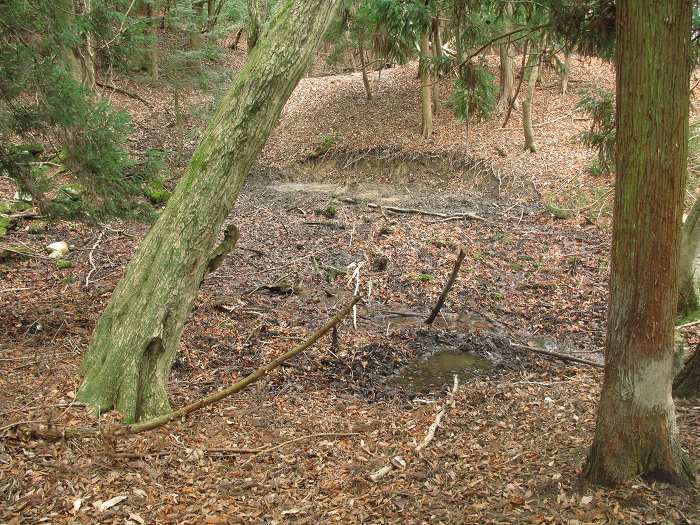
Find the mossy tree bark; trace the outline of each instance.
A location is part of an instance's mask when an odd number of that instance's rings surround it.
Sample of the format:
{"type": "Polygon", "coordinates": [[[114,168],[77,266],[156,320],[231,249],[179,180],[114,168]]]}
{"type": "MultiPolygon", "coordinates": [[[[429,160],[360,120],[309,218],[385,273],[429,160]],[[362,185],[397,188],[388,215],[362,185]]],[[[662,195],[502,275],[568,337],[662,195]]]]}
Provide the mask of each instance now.
{"type": "Polygon", "coordinates": [[[695,270],[695,261],[700,245],[700,197],[695,202],[682,227],[681,243],[679,265],[679,290],[678,315],[682,317],[686,317],[698,310],[700,306],[697,293],[695,270]]]}
{"type": "Polygon", "coordinates": [[[265,21],[267,15],[263,0],[247,0],[248,15],[247,32],[247,37],[248,51],[252,50],[256,45],[262,32],[265,21]]]}
{"type": "Polygon", "coordinates": [[[128,423],[166,413],[169,409],[166,383],[187,316],[211,262],[221,258],[221,250],[211,250],[222,226],[233,206],[250,167],[263,146],[285,103],[304,72],[340,0],[282,0],[278,5],[267,29],[211,121],[182,179],[162,214],[138,248],[97,324],[81,367],[84,378],[77,397],[100,413],[115,407],[128,423]]]}
{"type": "Polygon", "coordinates": [[[535,153],[537,148],[534,137],[534,132],[532,122],[532,106],[534,98],[536,85],[539,74],[539,69],[540,53],[537,51],[538,47],[533,40],[525,69],[523,73],[527,88],[526,96],[523,102],[523,128],[525,140],[524,150],[535,153]]]}
{"type": "Polygon", "coordinates": [[[617,484],[639,475],[684,484],[691,476],[688,460],[679,443],[673,399],[671,394],[681,217],[686,174],[689,95],[691,1],[671,0],[667,2],[639,2],[635,0],[617,0],[617,130],[616,179],[605,375],[598,409],[596,431],[584,471],[587,480],[604,484],[617,484]]]}

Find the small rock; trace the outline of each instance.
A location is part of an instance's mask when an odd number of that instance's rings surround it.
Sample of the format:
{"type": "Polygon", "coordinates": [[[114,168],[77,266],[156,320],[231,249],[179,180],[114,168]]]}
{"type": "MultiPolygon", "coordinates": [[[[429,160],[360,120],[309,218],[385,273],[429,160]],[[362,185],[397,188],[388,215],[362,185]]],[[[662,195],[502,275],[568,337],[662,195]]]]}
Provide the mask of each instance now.
{"type": "Polygon", "coordinates": [[[69,252],[69,248],[68,244],[64,241],[57,241],[59,242],[54,242],[46,246],[47,251],[49,251],[49,257],[55,259],[61,259],[69,252]]]}

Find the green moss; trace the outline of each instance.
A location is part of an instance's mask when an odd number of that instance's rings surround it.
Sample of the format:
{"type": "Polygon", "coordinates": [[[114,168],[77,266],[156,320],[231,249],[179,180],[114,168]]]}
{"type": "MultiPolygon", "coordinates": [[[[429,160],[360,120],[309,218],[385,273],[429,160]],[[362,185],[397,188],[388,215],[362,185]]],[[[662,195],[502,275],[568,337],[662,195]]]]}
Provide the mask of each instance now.
{"type": "Polygon", "coordinates": [[[48,223],[45,221],[37,220],[35,221],[31,221],[27,229],[27,233],[32,234],[40,234],[46,232],[48,228],[48,223]]]}
{"type": "Polygon", "coordinates": [[[7,245],[0,248],[0,261],[4,261],[13,258],[18,258],[23,257],[30,256],[32,252],[29,248],[21,245],[7,245]]]}
{"type": "Polygon", "coordinates": [[[72,262],[68,260],[64,259],[57,259],[56,262],[56,268],[60,270],[61,269],[67,269],[72,267],[72,262]]]}
{"type": "Polygon", "coordinates": [[[84,193],[84,189],[82,185],[75,183],[73,184],[65,185],[60,188],[60,191],[67,196],[70,200],[77,201],[81,200],[84,193]]]}
{"type": "Polygon", "coordinates": [[[164,187],[162,180],[156,178],[147,183],[143,188],[144,195],[154,204],[162,204],[168,201],[172,193],[164,187]]]}
{"type": "Polygon", "coordinates": [[[428,243],[436,247],[441,248],[455,248],[455,244],[454,242],[450,240],[440,239],[432,239],[428,241],[428,243]]]}
{"type": "Polygon", "coordinates": [[[0,215],[0,237],[2,237],[6,235],[12,224],[12,222],[10,218],[4,215],[0,215]]]}
{"type": "Polygon", "coordinates": [[[26,211],[32,208],[32,204],[30,202],[17,200],[9,200],[7,201],[0,201],[0,213],[2,214],[17,213],[21,212],[26,211]]]}
{"type": "Polygon", "coordinates": [[[320,215],[325,217],[331,219],[335,217],[337,213],[337,207],[331,204],[326,207],[327,208],[316,210],[315,213],[316,215],[320,215]]]}
{"type": "Polygon", "coordinates": [[[435,277],[431,274],[424,273],[420,273],[415,276],[414,279],[421,282],[428,282],[433,281],[435,277]]]}

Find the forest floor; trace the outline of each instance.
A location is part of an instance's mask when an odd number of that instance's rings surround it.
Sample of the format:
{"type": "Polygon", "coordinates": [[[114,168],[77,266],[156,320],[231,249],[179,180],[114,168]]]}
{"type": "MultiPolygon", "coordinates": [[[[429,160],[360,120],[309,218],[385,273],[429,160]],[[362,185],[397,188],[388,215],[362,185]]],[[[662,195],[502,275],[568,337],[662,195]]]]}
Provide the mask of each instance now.
{"type": "MultiPolygon", "coordinates": [[[[559,95],[553,74],[545,75],[535,116],[539,153],[522,155],[518,110],[504,132],[497,121],[473,126],[467,151],[464,126],[442,109],[433,142],[420,141],[416,65],[384,71],[373,101],[365,101],[358,74],[307,78],[301,82],[229,218],[241,229],[242,239],[221,268],[207,278],[185,331],[170,383],[171,401],[177,407],[232,383],[301,341],[350,298],[358,282],[365,303],[339,328],[337,342],[327,337],[252,388],[165,428],[110,444],[99,440],[49,443],[17,436],[13,425],[22,421],[80,426],[96,424],[74,398],[79,382],[78,366],[96,321],[147,226],[116,221],[98,226],[59,220],[36,234],[23,227],[11,231],[2,243],[27,246],[32,257],[10,257],[0,264],[0,523],[565,523],[700,524],[700,492],[639,480],[614,490],[587,486],[578,477],[592,439],[602,371],[597,367],[553,359],[525,351],[520,344],[603,363],[609,256],[609,178],[586,175],[591,156],[574,138],[586,125],[575,113],[576,95],[559,95]],[[429,327],[422,322],[450,274],[459,246],[468,254],[440,317],[429,327]],[[59,239],[70,243],[72,268],[60,270],[44,254],[44,246],[59,239]],[[443,406],[447,412],[429,445],[418,453],[416,449],[443,406]],[[438,212],[446,216],[395,213],[369,204],[438,212]],[[582,209],[566,220],[552,216],[551,204],[582,209]],[[455,371],[461,379],[451,407],[448,392],[455,371]],[[449,356],[445,367],[426,360],[435,355],[449,356]],[[391,468],[376,482],[370,476],[388,464],[391,468]],[[479,366],[455,366],[463,356],[479,366]],[[460,212],[474,218],[453,219],[460,212]]],[[[130,110],[136,126],[131,142],[136,152],[152,147],[174,152],[173,115],[163,91],[131,84],[154,108],[115,94],[112,99],[130,110]]],[[[677,403],[682,443],[700,465],[700,407],[696,400],[677,403]]],[[[596,80],[610,87],[612,71],[602,64],[576,60],[571,81],[596,80]]],[[[183,159],[196,144],[197,124],[192,118],[183,159]]],[[[0,193],[11,196],[13,188],[2,180],[0,193]]],[[[200,103],[203,95],[192,92],[188,104],[200,103]]],[[[689,344],[697,343],[695,328],[688,330],[689,344]]],[[[229,65],[242,63],[236,53],[227,58],[229,65]]],[[[110,413],[99,424],[116,420],[110,413]]]]}

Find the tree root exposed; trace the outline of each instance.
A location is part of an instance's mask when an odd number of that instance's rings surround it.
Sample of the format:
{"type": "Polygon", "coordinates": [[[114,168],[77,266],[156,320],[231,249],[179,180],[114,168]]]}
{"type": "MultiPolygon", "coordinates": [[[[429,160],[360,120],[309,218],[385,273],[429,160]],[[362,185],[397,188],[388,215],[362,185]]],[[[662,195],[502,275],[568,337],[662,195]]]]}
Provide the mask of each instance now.
{"type": "Polygon", "coordinates": [[[22,423],[15,425],[23,435],[29,438],[36,438],[51,441],[66,439],[93,438],[113,438],[140,433],[152,430],[184,417],[200,409],[213,404],[240,391],[259,380],[294,356],[309,348],[347,316],[353,308],[360,300],[360,295],[355,295],[352,300],[336,313],[336,315],[310,336],[305,341],[269,363],[261,367],[243,379],[229,386],[170,413],[141,422],[128,425],[116,425],[101,428],[85,427],[68,427],[62,428],[33,426],[22,423]]]}

